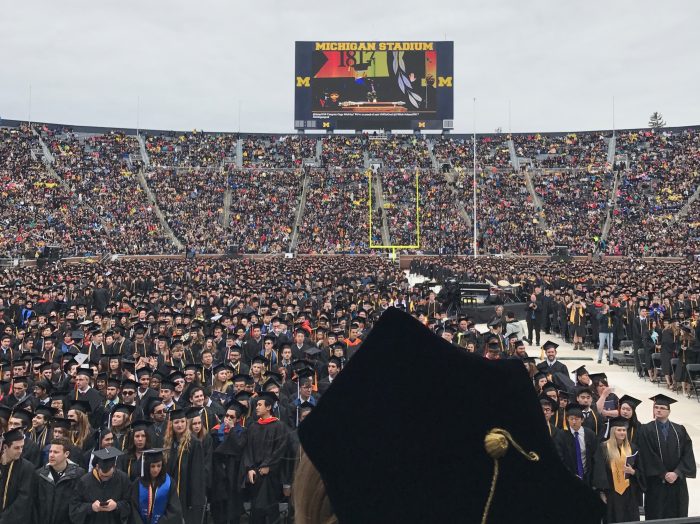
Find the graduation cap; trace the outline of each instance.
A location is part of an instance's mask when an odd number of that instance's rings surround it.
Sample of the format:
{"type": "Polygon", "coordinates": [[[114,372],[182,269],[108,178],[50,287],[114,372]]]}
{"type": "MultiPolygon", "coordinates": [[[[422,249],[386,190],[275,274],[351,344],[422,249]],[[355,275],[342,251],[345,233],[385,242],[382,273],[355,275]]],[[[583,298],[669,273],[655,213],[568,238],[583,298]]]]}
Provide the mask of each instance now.
{"type": "Polygon", "coordinates": [[[85,400],[79,400],[71,400],[69,409],[82,412],[86,414],[91,414],[92,410],[89,402],[85,400]]]}
{"type": "Polygon", "coordinates": [[[71,426],[71,420],[66,418],[60,417],[54,417],[51,422],[51,427],[54,428],[60,428],[68,430],[71,426]]]}
{"type": "Polygon", "coordinates": [[[77,371],[77,375],[83,375],[92,378],[94,374],[93,369],[89,367],[79,367],[77,371]]]}
{"type": "Polygon", "coordinates": [[[111,446],[93,451],[92,455],[94,456],[93,462],[101,471],[109,471],[116,463],[117,458],[124,454],[121,451],[111,446]]]}
{"type": "Polygon", "coordinates": [[[585,366],[580,366],[580,367],[574,370],[574,373],[575,371],[577,377],[583,376],[584,375],[588,375],[590,376],[585,366]]]}
{"type": "Polygon", "coordinates": [[[548,349],[552,348],[556,349],[560,346],[558,344],[549,340],[548,340],[542,345],[542,349],[546,351],[548,349]]]}
{"type": "Polygon", "coordinates": [[[501,321],[496,319],[493,319],[486,325],[490,328],[496,327],[501,325],[501,321]]]}
{"type": "Polygon", "coordinates": [[[233,399],[225,407],[226,411],[231,409],[236,411],[239,417],[244,416],[248,413],[248,408],[247,408],[237,400],[233,399]]]}
{"type": "Polygon", "coordinates": [[[315,346],[313,346],[304,350],[305,355],[313,356],[318,354],[321,353],[321,349],[315,346]]]}
{"type": "Polygon", "coordinates": [[[557,391],[556,385],[555,384],[551,382],[546,382],[542,387],[542,392],[547,392],[545,391],[552,390],[557,391]]]}
{"type": "Polygon", "coordinates": [[[132,422],[130,428],[131,426],[132,433],[138,431],[147,430],[154,424],[152,423],[154,422],[146,420],[140,419],[132,422]]]}
{"type": "Polygon", "coordinates": [[[649,399],[652,400],[655,406],[658,405],[668,407],[670,408],[670,405],[677,402],[676,400],[663,394],[657,394],[649,399]]]}
{"type": "Polygon", "coordinates": [[[9,407],[4,405],[0,405],[0,419],[6,420],[5,421],[5,422],[9,421],[10,415],[11,417],[12,409],[9,407]]]}
{"type": "Polygon", "coordinates": [[[270,405],[274,406],[279,400],[278,396],[272,392],[268,391],[264,391],[260,393],[259,393],[255,400],[256,404],[258,400],[267,400],[270,405]]]}
{"type": "Polygon", "coordinates": [[[592,383],[596,384],[602,382],[607,386],[608,384],[608,379],[606,374],[604,373],[596,373],[592,374],[589,374],[590,380],[591,378],[592,383]]]}
{"type": "Polygon", "coordinates": [[[17,418],[22,420],[23,426],[28,427],[31,423],[33,416],[31,412],[25,409],[16,407],[12,411],[10,418],[17,418]]]}
{"type": "Polygon", "coordinates": [[[119,412],[129,415],[130,415],[135,411],[136,407],[131,405],[127,405],[122,403],[118,403],[113,409],[112,412],[113,414],[119,412]]]}
{"type": "Polygon", "coordinates": [[[39,404],[35,410],[35,415],[43,415],[45,418],[50,419],[54,417],[57,414],[58,410],[48,405],[39,404]]]}
{"type": "Polygon", "coordinates": [[[584,407],[579,404],[575,403],[570,403],[565,407],[566,416],[576,416],[582,418],[583,416],[583,408],[584,407]]]}
{"type": "Polygon", "coordinates": [[[14,442],[20,441],[24,440],[25,436],[23,431],[19,428],[7,431],[2,435],[2,444],[10,446],[14,442]]]}
{"type": "Polygon", "coordinates": [[[252,360],[252,364],[258,363],[262,364],[266,367],[269,365],[270,361],[265,357],[261,355],[256,355],[252,360]]]}
{"type": "Polygon", "coordinates": [[[623,427],[628,428],[629,426],[629,420],[623,417],[616,417],[608,420],[610,429],[611,428],[616,427],[623,427]]]}
{"type": "MultiPolygon", "coordinates": [[[[164,461],[164,457],[163,453],[165,450],[165,448],[153,448],[155,449],[144,450],[142,453],[143,459],[141,465],[141,477],[146,476],[145,467],[146,464],[150,465],[151,464],[164,461]]],[[[149,473],[150,475],[150,468],[149,473]]]]}
{"type": "Polygon", "coordinates": [[[628,395],[624,395],[619,399],[619,403],[621,406],[624,402],[625,403],[631,406],[634,411],[637,407],[642,401],[633,397],[628,395]]]}
{"type": "Polygon", "coordinates": [[[582,394],[585,393],[589,394],[589,395],[593,396],[593,389],[589,386],[579,386],[575,388],[575,393],[577,397],[582,394]]]}
{"type": "Polygon", "coordinates": [[[452,522],[457,517],[464,522],[482,522],[491,489],[494,500],[485,517],[488,523],[566,522],[575,514],[579,522],[598,522],[605,510],[600,498],[565,469],[542,422],[542,410],[524,366],[518,360],[491,361],[459,349],[429,331],[413,317],[391,307],[380,318],[358,352],[339,375],[318,404],[298,427],[300,443],[321,477],[338,522],[370,524],[392,522],[452,522]],[[406,403],[405,391],[412,391],[423,376],[442,376],[442,397],[448,400],[437,407],[433,397],[417,395],[406,403]],[[419,412],[426,427],[442,427],[441,431],[416,434],[412,427],[415,412],[419,412]],[[548,505],[530,503],[541,496],[542,486],[547,486],[548,505]],[[493,483],[496,464],[500,473],[493,483]],[[462,384],[472,385],[466,392],[462,384]],[[364,424],[350,423],[362,419],[364,424]]]}
{"type": "Polygon", "coordinates": [[[169,412],[168,414],[170,421],[186,418],[187,416],[186,410],[181,408],[176,408],[169,412]]]}
{"type": "Polygon", "coordinates": [[[543,405],[549,405],[551,408],[553,412],[557,411],[559,407],[557,401],[546,395],[541,395],[540,398],[540,404],[543,405]]]}

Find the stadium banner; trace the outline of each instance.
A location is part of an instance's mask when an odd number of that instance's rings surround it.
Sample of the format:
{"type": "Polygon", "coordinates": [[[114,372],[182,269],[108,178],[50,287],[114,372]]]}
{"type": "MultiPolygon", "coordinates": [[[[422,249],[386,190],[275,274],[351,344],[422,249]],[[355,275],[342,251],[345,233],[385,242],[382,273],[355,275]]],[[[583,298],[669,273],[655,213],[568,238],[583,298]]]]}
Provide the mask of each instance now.
{"type": "Polygon", "coordinates": [[[435,130],[452,129],[454,108],[453,95],[453,41],[297,41],[295,52],[295,129],[337,129],[367,130],[376,129],[431,129],[435,130]]]}

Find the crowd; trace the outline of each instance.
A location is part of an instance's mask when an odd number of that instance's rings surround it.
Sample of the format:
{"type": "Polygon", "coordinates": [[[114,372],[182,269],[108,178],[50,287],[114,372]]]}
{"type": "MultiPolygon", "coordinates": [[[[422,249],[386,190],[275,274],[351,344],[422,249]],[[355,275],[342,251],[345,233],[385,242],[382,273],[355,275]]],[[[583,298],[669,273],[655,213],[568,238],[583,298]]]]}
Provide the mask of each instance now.
{"type": "Polygon", "coordinates": [[[190,250],[201,253],[220,253],[226,251],[230,243],[223,225],[223,215],[225,184],[224,174],[218,169],[205,169],[201,170],[175,169],[158,169],[150,171],[145,174],[148,185],[154,193],[156,200],[168,223],[176,236],[190,250]]]}
{"type": "MultiPolygon", "coordinates": [[[[289,248],[301,183],[296,171],[305,159],[316,163],[308,205],[303,209],[303,253],[369,252],[367,236],[366,188],[357,183],[365,178],[360,172],[372,159],[381,163],[387,209],[381,210],[387,220],[392,244],[414,244],[415,238],[413,179],[407,172],[420,168],[424,179],[439,182],[421,188],[423,246],[410,252],[469,254],[467,221],[456,211],[450,191],[442,191],[441,170],[447,170],[466,203],[471,200],[472,137],[455,135],[426,136],[406,135],[244,135],[220,133],[146,133],[144,140],[146,157],[142,157],[140,138],[117,131],[98,133],[39,125],[35,127],[52,156],[52,166],[62,183],[55,186],[43,164],[39,138],[28,128],[2,128],[1,156],[5,187],[3,251],[10,256],[37,251],[49,243],[61,243],[64,253],[87,255],[108,253],[161,254],[178,252],[175,243],[166,233],[137,176],[143,172],[176,238],[197,252],[222,251],[234,244],[249,252],[276,252],[289,248]],[[229,224],[223,224],[224,197],[227,188],[233,189],[229,224]],[[296,175],[277,179],[272,170],[285,169],[296,175]],[[239,199],[241,194],[256,194],[252,199],[239,199]]],[[[567,245],[571,253],[585,255],[599,249],[610,255],[682,255],[696,251],[695,225],[697,212],[692,205],[688,216],[677,222],[677,215],[696,190],[700,135],[695,128],[617,132],[615,170],[606,164],[610,134],[603,132],[556,134],[521,134],[512,136],[517,156],[533,161],[527,166],[542,206],[531,199],[522,177],[513,173],[507,134],[477,136],[479,249],[481,253],[548,253],[554,245],[567,245]],[[611,225],[607,239],[601,237],[608,215],[611,225]]]]}
{"type": "Polygon", "coordinates": [[[276,168],[300,168],[304,159],[316,159],[316,139],[303,135],[299,136],[257,135],[250,135],[242,138],[243,152],[243,159],[242,166],[247,167],[276,168]]]}
{"type": "Polygon", "coordinates": [[[363,171],[334,168],[330,169],[310,169],[310,183],[304,212],[298,235],[298,253],[306,253],[330,254],[337,253],[365,253],[369,252],[368,191],[369,186],[367,174],[363,171]]]}
{"type": "MultiPolygon", "coordinates": [[[[543,218],[542,210],[536,205],[528,191],[523,174],[497,170],[493,168],[480,173],[477,183],[477,218],[480,240],[480,251],[487,254],[506,253],[523,254],[550,253],[553,245],[553,239],[545,232],[540,223],[543,218]]],[[[470,187],[467,191],[472,192],[470,187]]]]}
{"type": "Polygon", "coordinates": [[[666,256],[683,253],[685,245],[685,234],[679,237],[669,234],[678,229],[672,227],[676,214],[696,189],[700,164],[700,133],[693,129],[662,131],[633,131],[621,133],[617,139],[617,153],[628,164],[622,175],[621,183],[618,190],[616,206],[608,246],[609,252],[637,256],[649,255],[666,256]]]}
{"type": "Polygon", "coordinates": [[[569,252],[573,255],[585,255],[594,251],[607,216],[608,203],[613,185],[614,174],[609,170],[599,173],[591,173],[583,170],[545,171],[537,170],[533,175],[533,183],[536,191],[543,203],[544,216],[552,237],[557,243],[569,246],[569,252]]]}
{"type": "Polygon", "coordinates": [[[218,168],[226,161],[235,163],[238,138],[235,134],[209,133],[194,131],[190,133],[158,135],[148,135],[145,140],[145,148],[151,164],[156,167],[173,168],[218,168]]]}
{"type": "Polygon", "coordinates": [[[135,137],[115,132],[97,135],[75,133],[68,129],[53,130],[43,128],[42,136],[53,157],[53,168],[63,182],[73,194],[73,198],[87,207],[100,218],[80,225],[92,229],[90,245],[84,246],[78,244],[75,249],[68,241],[66,250],[78,254],[118,253],[131,254],[156,254],[170,252],[172,248],[170,240],[165,236],[158,219],[136,177],[140,160],[133,161],[133,157],[140,158],[138,143],[135,137]]]}
{"type": "Polygon", "coordinates": [[[603,170],[607,161],[608,147],[609,138],[599,132],[591,132],[589,133],[550,134],[517,134],[512,137],[516,151],[516,156],[531,159],[537,167],[546,168],[570,168],[603,170]]]}
{"type": "Polygon", "coordinates": [[[302,189],[303,170],[255,169],[245,169],[229,172],[227,184],[231,191],[230,222],[229,222],[231,242],[238,247],[240,251],[248,253],[279,253],[289,250],[291,238],[302,189]]]}
{"type": "MultiPolygon", "coordinates": [[[[509,336],[512,317],[498,309],[486,332],[479,332],[469,315],[447,316],[444,301],[426,286],[410,286],[406,274],[386,256],[277,258],[256,259],[135,260],[41,268],[11,268],[0,275],[0,358],[3,364],[0,391],[0,429],[3,433],[0,470],[7,486],[0,517],[13,516],[24,522],[103,522],[112,514],[127,522],[144,514],[176,522],[199,523],[207,511],[215,523],[238,522],[245,512],[253,523],[293,517],[294,472],[300,458],[298,428],[357,352],[377,319],[392,306],[410,313],[429,329],[455,346],[490,360],[521,359],[541,402],[548,430],[566,468],[605,497],[610,522],[635,520],[640,492],[645,492],[646,519],[681,516],[688,503],[668,487],[696,475],[692,447],[683,426],[667,424],[672,397],[660,396],[653,401],[657,422],[639,426],[634,415],[640,400],[613,397],[605,375],[590,376],[584,368],[569,370],[556,359],[556,344],[546,342],[529,353],[523,335],[509,336]],[[627,457],[639,448],[638,462],[630,466],[631,481],[614,486],[607,473],[619,466],[606,454],[616,442],[627,457]],[[585,441],[583,460],[578,464],[570,430],[580,431],[585,441]],[[653,432],[657,423],[665,446],[660,450],[653,432]]],[[[668,396],[687,388],[687,377],[677,370],[700,354],[693,340],[679,335],[700,328],[694,321],[700,310],[697,287],[700,270],[690,262],[649,266],[616,261],[560,263],[504,258],[416,257],[410,271],[441,282],[450,277],[472,281],[505,280],[518,284],[538,313],[527,319],[536,331],[554,332],[583,346],[601,337],[632,339],[640,373],[658,373],[668,382],[668,396]],[[648,368],[645,354],[658,340],[661,369],[648,368]],[[648,317],[643,336],[635,336],[637,324],[648,317]],[[668,357],[675,353],[679,359],[674,370],[668,357]]]]}

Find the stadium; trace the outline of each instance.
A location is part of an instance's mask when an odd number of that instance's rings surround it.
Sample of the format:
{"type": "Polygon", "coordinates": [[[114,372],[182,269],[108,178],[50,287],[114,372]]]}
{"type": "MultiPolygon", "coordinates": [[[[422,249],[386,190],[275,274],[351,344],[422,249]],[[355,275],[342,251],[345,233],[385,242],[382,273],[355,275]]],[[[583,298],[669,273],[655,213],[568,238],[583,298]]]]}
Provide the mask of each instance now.
{"type": "MultiPolygon", "coordinates": [[[[528,116],[528,122],[506,126],[487,133],[476,117],[493,109],[470,89],[497,89],[483,71],[464,67],[464,38],[360,39],[372,32],[265,37],[285,49],[285,74],[261,58],[244,57],[234,77],[252,102],[238,105],[238,127],[210,115],[206,98],[185,95],[198,76],[216,101],[217,67],[193,62],[188,80],[160,89],[159,68],[173,57],[148,53],[153,92],[178,102],[143,120],[140,94],[134,123],[121,101],[111,108],[109,83],[129,75],[116,44],[88,31],[103,47],[96,76],[105,70],[104,98],[81,110],[78,81],[56,72],[56,83],[76,90],[66,99],[50,80],[29,86],[25,119],[20,59],[9,59],[8,101],[0,104],[0,373],[0,489],[4,485],[0,522],[240,523],[457,522],[698,522],[700,511],[693,440],[700,437],[700,128],[695,99],[668,117],[630,97],[608,120],[583,98],[575,115],[528,116]],[[275,81],[283,83],[287,106],[270,94],[275,81]],[[241,109],[255,114],[248,131],[241,129],[241,109]]],[[[192,35],[229,35],[217,20],[200,27],[194,18],[192,35]]],[[[646,97],[673,107],[674,86],[661,94],[639,87],[646,97]]],[[[155,23],[179,50],[176,25],[155,23]]],[[[513,97],[538,87],[515,81],[513,97]]],[[[140,27],[141,21],[118,13],[114,19],[140,27]]],[[[11,42],[26,44],[19,24],[11,42]]],[[[60,56],[78,63],[80,55],[73,49],[60,56]]],[[[243,32],[263,50],[263,37],[243,32]]],[[[659,8],[664,21],[681,17],[659,8]]]]}

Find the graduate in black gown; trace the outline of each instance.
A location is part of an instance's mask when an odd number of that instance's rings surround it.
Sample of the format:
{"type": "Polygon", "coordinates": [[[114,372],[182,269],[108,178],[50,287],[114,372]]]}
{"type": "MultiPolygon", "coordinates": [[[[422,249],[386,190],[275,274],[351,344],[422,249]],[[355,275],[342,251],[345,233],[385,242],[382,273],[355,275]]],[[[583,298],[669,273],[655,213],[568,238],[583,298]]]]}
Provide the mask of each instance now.
{"type": "Polygon", "coordinates": [[[639,460],[636,446],[631,445],[628,439],[629,420],[621,417],[610,419],[610,435],[607,441],[601,443],[594,464],[594,469],[592,483],[594,488],[600,492],[603,499],[607,505],[607,523],[639,521],[639,492],[643,490],[643,483],[644,479],[641,460],[639,460]]]}
{"type": "Polygon", "coordinates": [[[677,401],[661,394],[651,398],[654,402],[654,421],[641,426],[639,441],[640,456],[643,463],[646,487],[645,506],[645,516],[647,520],[688,516],[689,497],[686,479],[696,477],[696,466],[691,440],[684,426],[669,421],[670,405],[677,401]]]}
{"type": "Polygon", "coordinates": [[[628,420],[628,425],[627,436],[630,443],[634,445],[638,445],[638,439],[641,426],[636,414],[636,408],[642,401],[628,395],[625,395],[619,399],[619,408],[620,416],[628,420]]]}
{"type": "Polygon", "coordinates": [[[206,502],[206,480],[204,474],[204,455],[201,442],[189,432],[185,409],[175,409],[170,412],[164,440],[165,448],[164,454],[167,466],[167,471],[176,486],[176,490],[181,503],[184,520],[186,524],[200,524],[202,516],[206,502]]]}
{"type": "Polygon", "coordinates": [[[284,423],[270,415],[277,398],[272,392],[263,392],[255,400],[255,412],[257,417],[256,421],[248,425],[246,443],[241,464],[244,484],[249,490],[252,507],[252,524],[265,523],[268,516],[271,522],[279,517],[278,504],[282,497],[282,476],[283,458],[287,448],[288,440],[287,436],[288,430],[284,423]]]}
{"type": "Polygon", "coordinates": [[[137,420],[132,423],[132,430],[128,440],[127,449],[124,450],[124,454],[117,459],[117,467],[122,471],[126,473],[130,481],[134,481],[140,477],[142,455],[143,451],[152,447],[152,440],[151,433],[147,430],[152,426],[152,422],[144,420],[137,420]]]}
{"type": "Polygon", "coordinates": [[[245,429],[240,422],[243,415],[247,413],[247,408],[234,399],[227,404],[223,422],[214,426],[210,432],[213,443],[212,481],[209,496],[212,517],[215,524],[238,524],[243,510],[243,498],[239,484],[240,463],[246,436],[245,429]]]}
{"type": "Polygon", "coordinates": [[[70,516],[72,524],[124,524],[128,522],[131,514],[130,497],[130,484],[125,474],[116,468],[116,459],[123,453],[112,446],[94,452],[95,467],[90,473],[86,473],[79,481],[72,500],[69,506],[70,516]]]}
{"type": "Polygon", "coordinates": [[[4,524],[26,524],[31,522],[32,512],[32,504],[35,488],[35,469],[32,463],[21,457],[25,441],[25,435],[21,429],[13,429],[5,432],[1,439],[0,474],[0,488],[2,496],[0,500],[0,521],[4,524]]]}
{"type": "Polygon", "coordinates": [[[166,473],[162,448],[144,450],[142,468],[139,480],[132,484],[131,491],[132,523],[137,524],[182,524],[183,519],[180,501],[177,495],[175,484],[170,476],[166,473]]]}

